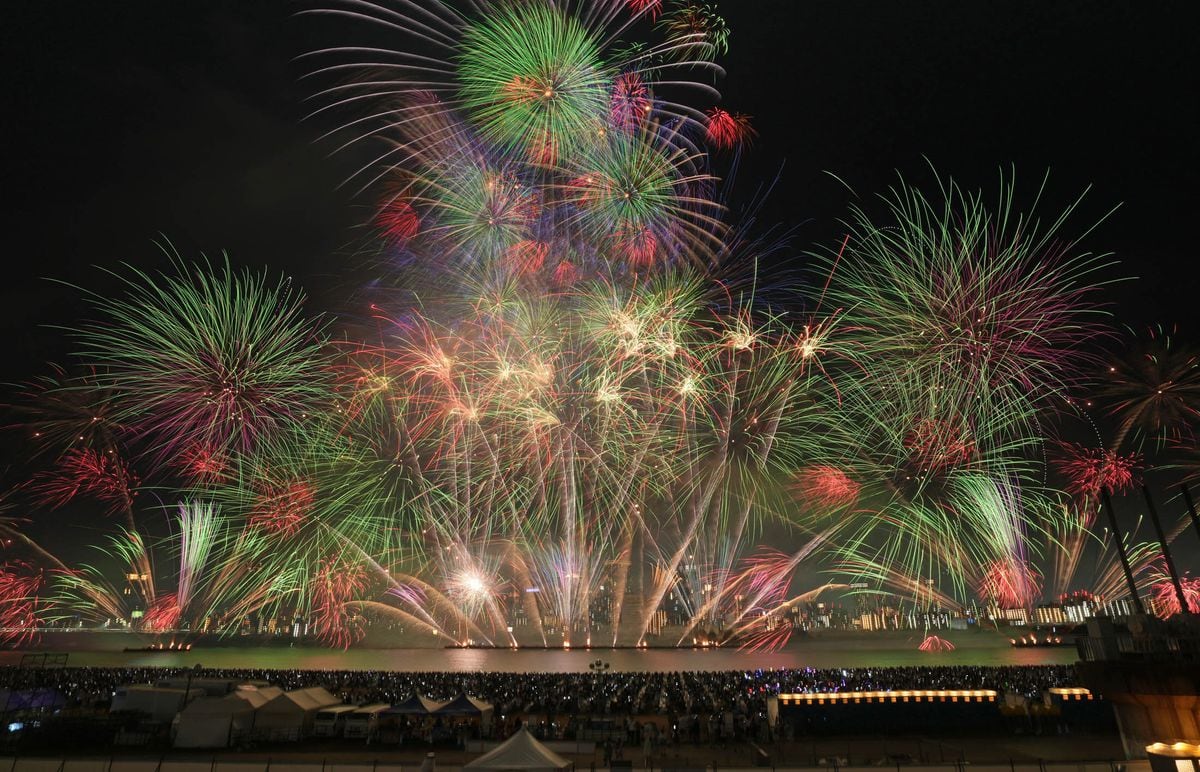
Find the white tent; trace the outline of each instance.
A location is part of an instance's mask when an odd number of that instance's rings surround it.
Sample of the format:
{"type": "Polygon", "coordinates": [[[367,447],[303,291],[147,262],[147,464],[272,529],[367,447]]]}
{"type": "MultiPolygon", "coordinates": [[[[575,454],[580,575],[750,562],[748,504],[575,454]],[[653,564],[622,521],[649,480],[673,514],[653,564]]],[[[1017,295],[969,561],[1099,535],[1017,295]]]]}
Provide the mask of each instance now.
{"type": "Polygon", "coordinates": [[[228,747],[234,738],[247,732],[253,723],[254,707],[248,702],[231,696],[221,697],[201,697],[194,700],[175,719],[174,746],[180,748],[207,748],[228,747]]]}
{"type": "Polygon", "coordinates": [[[522,770],[526,772],[549,772],[572,767],[572,763],[548,748],[531,735],[527,729],[523,728],[501,745],[476,759],[463,765],[463,770],[522,770]]]}
{"type": "Polygon", "coordinates": [[[170,688],[157,686],[150,684],[131,684],[119,687],[113,694],[110,711],[114,712],[131,711],[148,714],[151,721],[158,723],[167,723],[172,721],[176,715],[190,699],[194,699],[205,694],[201,689],[193,688],[190,693],[183,688],[170,688]]]}
{"type": "Polygon", "coordinates": [[[311,687],[282,693],[267,702],[255,712],[255,735],[270,740],[298,740],[310,734],[315,716],[320,709],[341,704],[340,700],[321,687],[311,687]]]}
{"type": "Polygon", "coordinates": [[[250,702],[256,710],[271,700],[283,694],[283,690],[275,686],[259,686],[252,684],[242,684],[229,694],[230,696],[250,702]]]}
{"type": "Polygon", "coordinates": [[[257,687],[253,685],[242,685],[224,697],[202,697],[195,699],[175,719],[175,747],[198,748],[227,747],[234,741],[250,733],[255,723],[255,713],[260,708],[283,693],[278,687],[257,687]]]}

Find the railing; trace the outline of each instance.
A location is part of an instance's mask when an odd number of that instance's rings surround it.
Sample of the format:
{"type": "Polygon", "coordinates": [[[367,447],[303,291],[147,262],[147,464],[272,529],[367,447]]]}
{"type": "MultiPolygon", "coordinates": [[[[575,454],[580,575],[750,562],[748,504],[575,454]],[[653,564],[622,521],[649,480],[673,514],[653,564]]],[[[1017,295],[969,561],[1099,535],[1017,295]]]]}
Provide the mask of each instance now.
{"type": "Polygon", "coordinates": [[[1080,638],[1077,643],[1080,658],[1086,661],[1104,661],[1109,659],[1108,653],[1114,644],[1118,658],[1133,660],[1153,660],[1157,659],[1172,660],[1191,660],[1200,659],[1200,639],[1163,636],[1135,636],[1128,634],[1119,634],[1109,638],[1080,638]]]}

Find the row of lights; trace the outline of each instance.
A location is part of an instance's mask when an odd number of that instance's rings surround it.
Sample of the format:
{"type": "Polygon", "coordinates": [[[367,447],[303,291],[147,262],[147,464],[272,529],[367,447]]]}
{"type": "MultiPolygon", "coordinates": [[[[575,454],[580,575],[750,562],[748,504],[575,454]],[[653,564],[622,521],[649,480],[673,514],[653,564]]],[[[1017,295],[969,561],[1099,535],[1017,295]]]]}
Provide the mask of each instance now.
{"type": "Polygon", "coordinates": [[[900,690],[890,691],[782,694],[778,696],[784,705],[807,703],[827,704],[873,702],[909,702],[936,701],[945,702],[948,697],[951,702],[965,701],[994,702],[998,696],[995,690],[900,690]]]}

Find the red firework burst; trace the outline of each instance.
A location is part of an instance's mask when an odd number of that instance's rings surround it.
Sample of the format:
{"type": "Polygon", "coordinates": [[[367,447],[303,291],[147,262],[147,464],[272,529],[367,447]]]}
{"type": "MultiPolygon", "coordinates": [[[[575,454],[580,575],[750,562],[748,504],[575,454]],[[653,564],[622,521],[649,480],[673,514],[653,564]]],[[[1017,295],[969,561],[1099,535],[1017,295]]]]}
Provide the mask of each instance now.
{"type": "Polygon", "coordinates": [[[1024,561],[1006,560],[996,560],[985,570],[978,583],[978,595],[983,601],[993,603],[1001,609],[1018,609],[1031,607],[1041,592],[1041,578],[1032,567],[1024,561]]]}
{"type": "Polygon", "coordinates": [[[359,597],[367,585],[367,574],[360,565],[348,565],[335,558],[324,560],[312,582],[312,601],[313,623],[317,637],[325,644],[345,649],[362,637],[364,629],[361,617],[350,612],[346,605],[359,597]]]}
{"type": "Polygon", "coordinates": [[[578,278],[578,269],[570,261],[562,260],[556,267],[553,276],[553,281],[556,286],[560,288],[568,287],[576,282],[578,278]]]}
{"type": "Polygon", "coordinates": [[[249,524],[286,536],[294,535],[301,527],[313,509],[316,496],[316,489],[309,481],[298,479],[278,483],[267,483],[262,486],[249,517],[249,524]]]}
{"type": "Polygon", "coordinates": [[[528,275],[538,273],[543,267],[550,250],[549,243],[533,240],[522,240],[505,250],[505,261],[512,271],[521,275],[528,275]]]}
{"type": "Polygon", "coordinates": [[[384,236],[390,243],[402,246],[416,236],[420,229],[420,219],[417,213],[409,203],[402,199],[396,198],[387,202],[381,209],[376,217],[375,222],[384,236]]]}
{"type": "Polygon", "coordinates": [[[626,0],[626,4],[635,15],[646,14],[653,20],[661,13],[662,7],[662,0],[626,0]]]}
{"type": "Polygon", "coordinates": [[[64,506],[78,496],[89,496],[107,504],[109,513],[130,509],[139,480],[114,451],[102,452],[90,449],[72,449],[63,454],[59,459],[54,470],[37,475],[32,481],[31,490],[42,503],[52,508],[64,506]]]}
{"type": "Polygon", "coordinates": [[[800,498],[818,507],[833,508],[851,506],[856,502],[861,486],[841,470],[831,466],[817,466],[798,471],[792,486],[793,492],[800,498]]]}
{"type": "Polygon", "coordinates": [[[634,132],[646,123],[652,111],[652,103],[649,90],[640,74],[636,72],[627,72],[620,75],[614,80],[612,93],[610,99],[610,122],[613,127],[628,133],[634,132]]]}
{"type": "Polygon", "coordinates": [[[211,485],[225,480],[228,464],[226,456],[218,450],[203,444],[194,444],[183,451],[180,456],[178,464],[179,470],[192,483],[203,485],[211,485]]]}
{"type": "Polygon", "coordinates": [[[953,651],[956,647],[951,642],[936,635],[928,635],[918,647],[920,651],[933,653],[953,651]]]}
{"type": "Polygon", "coordinates": [[[10,646],[32,643],[37,637],[37,628],[41,626],[40,614],[42,607],[38,594],[43,584],[43,577],[41,572],[24,563],[10,563],[0,566],[0,643],[10,646]]]}
{"type": "MultiPolygon", "coordinates": [[[[1174,585],[1168,578],[1154,584],[1151,590],[1155,614],[1164,619],[1180,613],[1180,604],[1174,585]]],[[[1200,613],[1200,578],[1183,577],[1180,582],[1191,613],[1200,613]]]]}
{"type": "Polygon", "coordinates": [[[1066,491],[1085,497],[1094,498],[1106,489],[1115,494],[1124,492],[1137,484],[1136,474],[1140,467],[1140,455],[1121,456],[1114,451],[1101,448],[1089,448],[1075,443],[1061,443],[1059,447],[1063,456],[1055,461],[1058,471],[1067,478],[1066,491]]]}
{"type": "Polygon", "coordinates": [[[757,134],[750,123],[750,116],[742,114],[732,114],[719,108],[713,108],[706,112],[706,137],[709,144],[718,149],[728,150],[748,143],[757,134]]]}
{"type": "Polygon", "coordinates": [[[904,438],[903,444],[910,454],[910,459],[922,472],[938,472],[963,465],[970,459],[974,449],[974,443],[963,431],[944,420],[926,418],[918,421],[904,438]]]}
{"type": "Polygon", "coordinates": [[[658,253],[658,240],[650,230],[644,228],[631,233],[622,234],[618,237],[619,247],[631,265],[641,268],[646,268],[652,265],[658,253]]]}
{"type": "Polygon", "coordinates": [[[149,632],[159,633],[178,629],[182,611],[175,593],[161,595],[155,599],[146,612],[142,621],[143,629],[149,632]]]}

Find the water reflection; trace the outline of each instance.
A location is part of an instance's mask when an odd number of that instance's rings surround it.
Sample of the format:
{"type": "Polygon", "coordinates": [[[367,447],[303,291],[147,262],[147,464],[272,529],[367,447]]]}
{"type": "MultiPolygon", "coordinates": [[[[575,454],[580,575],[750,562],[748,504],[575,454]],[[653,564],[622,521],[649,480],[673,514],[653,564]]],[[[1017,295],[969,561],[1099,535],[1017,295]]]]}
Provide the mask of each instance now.
{"type": "MultiPolygon", "coordinates": [[[[130,643],[131,636],[114,634],[71,633],[46,641],[46,650],[69,651],[71,666],[189,666],[199,663],[212,668],[345,669],[408,671],[584,672],[598,658],[608,662],[614,671],[638,672],[811,667],[878,667],[924,665],[1021,665],[1068,664],[1077,660],[1074,648],[1012,648],[1005,637],[987,633],[967,633],[949,638],[957,647],[954,651],[930,654],[916,650],[921,639],[867,635],[806,639],[779,652],[761,653],[732,650],[601,650],[357,649],[344,652],[317,648],[280,646],[248,648],[229,646],[199,647],[187,652],[148,653],[120,651],[130,643]]],[[[24,652],[0,652],[0,664],[19,664],[24,652]]]]}

